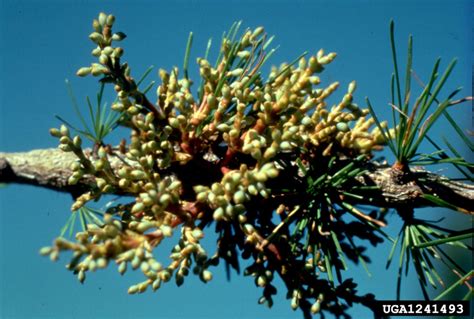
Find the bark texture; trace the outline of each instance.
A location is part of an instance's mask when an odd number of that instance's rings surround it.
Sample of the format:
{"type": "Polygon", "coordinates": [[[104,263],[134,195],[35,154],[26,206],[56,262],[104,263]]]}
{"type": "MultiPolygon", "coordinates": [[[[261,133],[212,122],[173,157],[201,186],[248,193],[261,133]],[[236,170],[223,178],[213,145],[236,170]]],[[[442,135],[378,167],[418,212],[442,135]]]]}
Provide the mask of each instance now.
{"type": "MultiPolygon", "coordinates": [[[[423,194],[431,194],[452,203],[456,203],[462,212],[472,214],[474,205],[474,185],[453,181],[446,177],[427,171],[422,168],[412,168],[411,173],[400,178],[400,173],[391,167],[374,163],[368,169],[368,173],[358,178],[362,184],[378,186],[379,190],[371,200],[361,200],[357,202],[390,207],[410,206],[414,208],[438,206],[423,198],[423,194]]],[[[33,151],[14,153],[0,153],[0,183],[17,183],[34,185],[72,194],[74,196],[78,195],[95,183],[93,176],[85,176],[75,185],[68,185],[67,180],[72,173],[70,166],[77,159],[73,153],[67,153],[57,149],[38,149],[33,151]]],[[[123,164],[122,160],[112,156],[110,160],[114,170],[119,169],[123,164]]],[[[191,180],[194,176],[187,174],[178,174],[184,185],[187,179],[191,180]]]]}

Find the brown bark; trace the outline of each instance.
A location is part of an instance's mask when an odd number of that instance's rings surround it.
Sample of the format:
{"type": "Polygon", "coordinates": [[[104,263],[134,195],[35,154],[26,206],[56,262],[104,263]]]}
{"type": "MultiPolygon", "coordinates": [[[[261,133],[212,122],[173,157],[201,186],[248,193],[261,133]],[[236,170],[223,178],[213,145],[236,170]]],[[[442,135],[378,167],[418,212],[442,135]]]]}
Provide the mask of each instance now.
{"type": "MultiPolygon", "coordinates": [[[[413,208],[437,206],[421,196],[424,194],[435,195],[451,203],[455,203],[465,213],[472,213],[474,205],[474,185],[453,181],[448,178],[425,170],[421,168],[411,168],[411,175],[400,179],[399,173],[391,167],[373,164],[365,175],[359,177],[359,183],[378,186],[379,191],[372,192],[372,200],[366,199],[357,202],[379,206],[396,207],[408,205],[413,208]]],[[[72,172],[70,168],[71,164],[77,160],[73,153],[66,153],[58,149],[40,149],[27,152],[15,153],[0,153],[0,183],[18,183],[34,185],[72,194],[74,196],[80,194],[94,183],[93,177],[85,177],[75,185],[68,185],[67,181],[72,172]]],[[[117,158],[111,157],[110,161],[114,170],[118,169],[124,163],[117,158]]],[[[187,173],[179,177],[185,185],[187,179],[194,178],[187,173]]]]}

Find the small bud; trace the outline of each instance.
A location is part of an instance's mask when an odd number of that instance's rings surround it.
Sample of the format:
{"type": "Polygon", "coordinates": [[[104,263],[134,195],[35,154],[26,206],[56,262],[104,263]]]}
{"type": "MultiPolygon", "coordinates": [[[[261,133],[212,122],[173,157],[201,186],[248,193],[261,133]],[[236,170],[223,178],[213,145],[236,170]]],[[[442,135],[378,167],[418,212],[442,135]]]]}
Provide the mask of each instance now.
{"type": "Polygon", "coordinates": [[[50,260],[53,261],[57,261],[59,257],[59,252],[57,250],[53,250],[50,254],[50,260]]]}
{"type": "Polygon", "coordinates": [[[136,203],[135,203],[131,210],[132,214],[133,214],[143,211],[145,207],[143,203],[139,202],[138,202],[136,203]]]}
{"type": "Polygon", "coordinates": [[[257,285],[260,287],[265,287],[267,284],[267,279],[263,276],[259,276],[257,279],[257,285]]]}
{"type": "Polygon", "coordinates": [[[212,280],[212,276],[213,277],[211,272],[208,270],[204,270],[202,273],[202,280],[205,282],[210,282],[208,281],[212,280]]]}
{"type": "Polygon", "coordinates": [[[248,51],[241,51],[237,53],[237,56],[242,59],[245,59],[249,58],[251,53],[248,51]]]}
{"type": "Polygon", "coordinates": [[[102,51],[102,50],[99,46],[97,47],[96,48],[92,50],[91,54],[96,57],[99,57],[101,55],[102,51]]]}
{"type": "Polygon", "coordinates": [[[350,83],[348,87],[348,92],[349,94],[353,94],[354,90],[355,92],[356,87],[356,83],[357,82],[354,81],[350,82],[350,83]]]}
{"type": "Polygon", "coordinates": [[[155,227],[155,224],[151,222],[147,221],[143,221],[138,225],[136,230],[141,233],[143,233],[150,229],[151,228],[155,227]]]}
{"type": "Polygon", "coordinates": [[[343,132],[348,132],[350,129],[348,125],[346,125],[348,124],[344,122],[340,122],[336,124],[336,127],[338,131],[343,132]]]}
{"type": "Polygon", "coordinates": [[[122,32],[118,32],[112,35],[112,40],[115,41],[120,41],[126,38],[126,35],[122,32]]]}
{"type": "Polygon", "coordinates": [[[119,47],[117,47],[117,49],[116,47],[111,55],[112,56],[118,58],[119,58],[123,55],[124,51],[123,48],[119,47]]]}
{"type": "Polygon", "coordinates": [[[161,270],[162,270],[162,265],[154,259],[149,259],[148,262],[152,271],[157,272],[161,270]]]}
{"type": "Polygon", "coordinates": [[[130,174],[133,179],[136,180],[144,179],[146,178],[146,174],[143,171],[139,170],[133,170],[130,174]]]}
{"type": "Polygon", "coordinates": [[[321,305],[320,301],[318,299],[312,306],[310,309],[310,310],[312,314],[316,314],[320,311],[321,305]]]}
{"type": "Polygon", "coordinates": [[[69,130],[66,125],[62,124],[64,125],[61,125],[60,130],[61,135],[64,136],[69,136],[69,130]]]}
{"type": "Polygon", "coordinates": [[[240,204],[244,203],[245,199],[245,193],[243,191],[239,190],[234,194],[233,199],[236,204],[240,204]]]}
{"type": "Polygon", "coordinates": [[[73,143],[76,148],[80,148],[82,144],[82,141],[79,135],[78,135],[74,137],[73,142],[73,143]]]}
{"type": "Polygon", "coordinates": [[[98,76],[107,72],[109,70],[104,66],[102,65],[97,63],[93,63],[91,69],[91,74],[94,76],[98,76]]]}
{"type": "Polygon", "coordinates": [[[118,269],[119,272],[122,276],[126,271],[127,267],[127,263],[124,261],[120,263],[118,269]]]}
{"type": "Polygon", "coordinates": [[[164,281],[165,282],[169,281],[171,277],[171,273],[166,269],[164,270],[162,270],[159,274],[160,279],[164,281]]]}
{"type": "Polygon", "coordinates": [[[104,258],[102,257],[97,260],[97,266],[99,269],[103,269],[106,268],[107,264],[107,260],[104,258]]]}
{"type": "Polygon", "coordinates": [[[68,178],[68,183],[69,185],[73,185],[77,184],[79,180],[76,176],[73,175],[68,178]]]}
{"type": "Polygon", "coordinates": [[[170,226],[164,225],[162,226],[160,227],[162,228],[160,228],[163,233],[164,236],[167,237],[171,237],[172,235],[172,228],[170,226]]]}
{"type": "Polygon", "coordinates": [[[66,145],[70,144],[71,142],[70,138],[67,136],[62,136],[60,139],[60,143],[66,145]]]}
{"type": "Polygon", "coordinates": [[[108,61],[108,59],[109,59],[107,55],[103,54],[102,53],[99,57],[99,62],[104,65],[106,65],[108,61]]]}
{"type": "Polygon", "coordinates": [[[155,291],[160,288],[161,284],[161,279],[159,278],[155,280],[152,284],[152,289],[155,291]]]}
{"type": "Polygon", "coordinates": [[[98,21],[101,26],[104,26],[106,22],[107,18],[107,15],[105,13],[101,12],[99,14],[98,21]]]}
{"type": "Polygon", "coordinates": [[[99,21],[96,19],[94,19],[92,24],[93,28],[96,32],[100,32],[101,31],[101,27],[99,21]]]}
{"type": "Polygon", "coordinates": [[[213,215],[213,219],[217,221],[220,221],[224,219],[224,209],[222,207],[218,207],[214,212],[213,215]]]}
{"type": "Polygon", "coordinates": [[[115,16],[111,15],[108,15],[106,20],[106,24],[109,26],[113,26],[113,25],[115,21],[115,16]]]}
{"type": "Polygon", "coordinates": [[[140,268],[143,273],[147,273],[150,269],[150,268],[149,264],[145,261],[143,261],[140,266],[140,268]]]}
{"type": "Polygon", "coordinates": [[[101,44],[103,41],[103,37],[100,33],[96,32],[94,32],[90,34],[89,37],[93,42],[97,44],[101,44]]]}
{"type": "Polygon", "coordinates": [[[227,76],[238,77],[243,74],[243,68],[238,68],[228,72],[227,75],[227,76]]]}
{"type": "Polygon", "coordinates": [[[92,69],[91,67],[83,67],[79,69],[76,73],[76,75],[82,77],[86,76],[90,74],[92,69]]]}
{"type": "Polygon", "coordinates": [[[167,206],[170,201],[171,201],[171,196],[168,194],[163,194],[162,196],[161,194],[159,201],[162,205],[167,206]]]}
{"type": "Polygon", "coordinates": [[[130,286],[128,290],[128,294],[134,294],[138,292],[138,290],[139,290],[137,285],[133,285],[131,286],[130,286]]]}
{"type": "Polygon", "coordinates": [[[86,278],[84,270],[81,269],[78,274],[78,279],[81,284],[85,281],[85,276],[86,278]]]}
{"type": "Polygon", "coordinates": [[[254,227],[250,224],[244,224],[243,227],[244,232],[246,235],[250,235],[254,233],[255,231],[254,227]]]}
{"type": "Polygon", "coordinates": [[[260,26],[256,28],[253,32],[251,36],[251,38],[255,39],[256,38],[263,33],[264,29],[262,26],[260,26]]]}
{"type": "Polygon", "coordinates": [[[72,151],[71,147],[69,145],[65,144],[62,144],[58,146],[59,149],[65,152],[69,152],[72,151]]]}
{"type": "Polygon", "coordinates": [[[292,149],[292,148],[291,144],[287,141],[284,141],[280,144],[280,148],[283,150],[287,151],[292,149]]]}
{"type": "Polygon", "coordinates": [[[255,185],[252,184],[248,186],[248,191],[250,194],[255,196],[258,195],[258,190],[255,186],[255,185]]]}
{"type": "Polygon", "coordinates": [[[41,254],[39,255],[45,256],[50,254],[53,250],[51,247],[42,247],[39,252],[41,254]]]}
{"type": "Polygon", "coordinates": [[[55,128],[51,128],[49,132],[50,132],[50,136],[51,135],[54,137],[59,137],[57,138],[61,137],[61,134],[59,130],[55,128]]]}
{"type": "Polygon", "coordinates": [[[299,303],[297,297],[293,297],[291,301],[291,307],[294,311],[295,310],[298,308],[299,303]]]}
{"type": "Polygon", "coordinates": [[[276,178],[278,176],[279,172],[276,168],[271,168],[266,171],[266,175],[270,178],[276,178]]]}

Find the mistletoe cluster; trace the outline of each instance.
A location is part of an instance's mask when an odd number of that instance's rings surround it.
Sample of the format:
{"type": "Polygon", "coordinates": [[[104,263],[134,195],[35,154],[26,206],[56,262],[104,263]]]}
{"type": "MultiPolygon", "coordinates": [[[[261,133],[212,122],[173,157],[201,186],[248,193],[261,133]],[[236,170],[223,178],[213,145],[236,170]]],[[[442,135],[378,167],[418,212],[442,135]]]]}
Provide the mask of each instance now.
{"type": "Polygon", "coordinates": [[[72,210],[81,220],[84,229],[75,234],[75,240],[67,240],[64,235],[56,239],[53,246],[42,248],[41,253],[56,261],[61,251],[73,251],[73,257],[68,267],[83,282],[87,273],[114,263],[122,275],[129,268],[142,270],[144,281],[129,287],[129,294],[142,293],[150,287],[155,290],[173,278],[179,286],[191,271],[206,282],[213,278],[210,269],[221,261],[240,272],[239,259],[250,259],[244,274],[254,276],[256,285],[264,289],[259,303],[271,305],[276,289],[272,281],[276,275],[283,280],[293,309],[301,308],[307,317],[324,309],[340,315],[353,301],[369,305],[373,296],[358,297],[352,280],[344,280],[341,272],[347,268],[347,259],[364,265],[368,259],[356,243],[355,238],[367,239],[373,246],[382,241],[385,208],[365,212],[354,206],[354,201],[371,193],[375,188],[361,183],[359,177],[365,172],[373,151],[381,149],[388,137],[395,133],[353,102],[355,82],[351,83],[339,103],[328,105],[328,100],[339,86],[338,82],[322,85],[319,75],[337,55],[321,50],[308,58],[301,56],[293,62],[273,67],[265,80],[260,69],[275,50],[269,48],[271,40],[261,27],[238,34],[240,23],[234,25],[223,38],[218,59],[213,65],[206,56],[196,59],[201,80],[195,94],[187,70],[193,34],[189,38],[182,75],[176,67],[169,71],[159,70],[161,82],[156,91],[156,103],[151,102],[146,95],[151,86],[143,90],[138,88],[143,80],[135,81],[128,64],[123,62],[124,50],[115,44],[126,37],[122,32],[113,33],[114,16],[101,13],[93,23],[94,32],[88,36],[96,46],[91,53],[98,61],[80,69],[76,75],[100,77],[99,111],[104,85],[113,84],[117,97],[111,108],[116,113],[105,120],[104,113],[99,112],[91,130],[79,131],[74,137],[66,124],[50,132],[59,139],[61,150],[77,155],[69,181],[72,186],[82,179],[91,179],[94,186],[76,195],[72,210]],[[97,201],[107,194],[120,194],[128,201],[99,212],[85,206],[92,201],[97,201]],[[105,144],[104,137],[117,126],[129,131],[129,138],[116,147],[105,144]],[[177,241],[168,260],[157,260],[153,252],[166,238],[177,241]],[[211,227],[215,228],[217,239],[216,252],[209,253],[200,243],[211,227]],[[93,141],[92,149],[83,148],[80,134],[93,141]]]}

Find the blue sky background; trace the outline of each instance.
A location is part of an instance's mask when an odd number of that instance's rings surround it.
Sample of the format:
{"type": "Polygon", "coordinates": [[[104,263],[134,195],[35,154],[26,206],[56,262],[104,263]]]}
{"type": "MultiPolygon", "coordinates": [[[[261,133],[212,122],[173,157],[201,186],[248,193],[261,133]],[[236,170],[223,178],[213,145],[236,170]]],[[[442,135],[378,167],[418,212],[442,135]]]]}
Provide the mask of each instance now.
{"type": "MultiPolygon", "coordinates": [[[[461,85],[465,88],[462,95],[472,95],[471,74],[472,42],[470,1],[175,1],[12,1],[0,0],[0,151],[24,151],[36,148],[57,147],[57,140],[49,136],[48,129],[59,125],[53,114],[59,114],[68,119],[75,118],[64,82],[69,77],[80,102],[84,102],[86,95],[94,95],[98,86],[94,78],[78,79],[74,74],[79,67],[89,65],[93,58],[90,54],[94,44],[88,39],[92,20],[101,10],[117,16],[115,31],[123,30],[129,36],[123,43],[125,58],[132,67],[132,74],[139,76],[151,64],[168,70],[175,65],[181,67],[188,33],[194,31],[193,59],[203,55],[209,36],[214,39],[214,54],[223,31],[228,29],[234,20],[242,20],[245,27],[265,26],[268,33],[277,35],[274,44],[280,46],[270,65],[292,60],[304,51],[315,53],[321,48],[338,53],[338,57],[323,73],[323,80],[341,82],[344,89],[351,80],[357,80],[356,101],[363,106],[365,96],[369,96],[381,117],[389,118],[391,60],[388,33],[389,19],[395,19],[400,61],[404,61],[408,33],[414,34],[414,69],[421,78],[426,80],[437,56],[443,57],[442,67],[446,67],[451,58],[458,57],[458,63],[447,86],[450,91],[461,85]]],[[[141,274],[129,273],[122,279],[114,268],[90,274],[83,286],[64,268],[66,258],[55,264],[38,255],[39,248],[50,243],[67,219],[71,202],[70,196],[34,187],[11,185],[0,190],[0,318],[301,318],[300,312],[292,312],[283,292],[278,295],[271,310],[257,304],[260,293],[250,278],[233,277],[231,282],[227,282],[222,268],[215,270],[215,279],[206,285],[191,276],[179,290],[172,282],[156,292],[135,296],[126,295],[127,286],[141,279],[141,274]]],[[[347,276],[355,278],[360,285],[360,293],[373,292],[385,299],[395,298],[395,269],[386,271],[384,267],[390,246],[383,245],[372,251],[371,278],[353,264],[347,276]]],[[[452,113],[461,127],[471,129],[471,106],[466,103],[455,107],[452,113]]],[[[403,288],[405,299],[421,298],[415,277],[410,276],[403,288]]],[[[447,136],[455,145],[462,146],[448,127],[443,123],[433,128],[432,137],[447,136]]],[[[365,308],[355,307],[349,312],[356,318],[370,318],[370,313],[365,308]]],[[[451,213],[446,221],[451,224],[464,223],[464,228],[469,220],[451,213]]],[[[426,209],[418,213],[430,219],[437,219],[443,212],[426,209]]],[[[400,223],[395,216],[387,231],[396,234],[400,223]]],[[[471,156],[466,149],[462,149],[463,156],[471,156]]]]}

